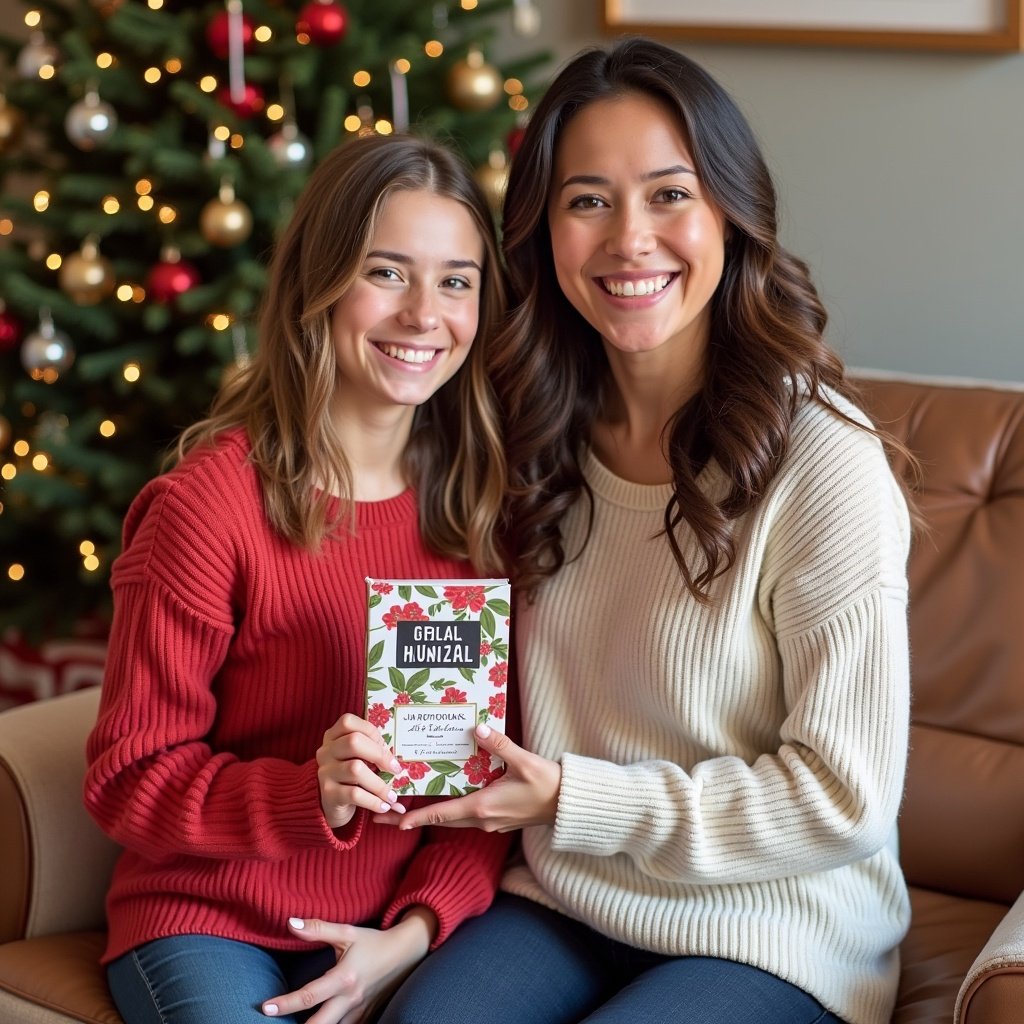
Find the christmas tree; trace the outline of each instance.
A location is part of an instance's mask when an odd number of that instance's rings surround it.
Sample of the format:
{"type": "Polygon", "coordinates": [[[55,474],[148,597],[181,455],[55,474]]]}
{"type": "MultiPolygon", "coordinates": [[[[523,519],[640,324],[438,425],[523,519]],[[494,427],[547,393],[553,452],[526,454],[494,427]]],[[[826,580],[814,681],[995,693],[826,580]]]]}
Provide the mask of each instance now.
{"type": "Polygon", "coordinates": [[[58,636],[85,620],[104,622],[109,612],[108,576],[127,506],[146,480],[157,473],[176,433],[205,412],[224,375],[246,359],[257,339],[256,320],[270,248],[312,165],[334,146],[361,133],[423,130],[448,140],[467,157],[497,207],[504,182],[504,168],[547,55],[535,52],[497,66],[492,53],[503,36],[535,34],[540,20],[531,0],[344,0],[243,0],[188,4],[165,0],[54,0],[26,5],[27,38],[0,37],[0,339],[0,624],[58,636]]]}

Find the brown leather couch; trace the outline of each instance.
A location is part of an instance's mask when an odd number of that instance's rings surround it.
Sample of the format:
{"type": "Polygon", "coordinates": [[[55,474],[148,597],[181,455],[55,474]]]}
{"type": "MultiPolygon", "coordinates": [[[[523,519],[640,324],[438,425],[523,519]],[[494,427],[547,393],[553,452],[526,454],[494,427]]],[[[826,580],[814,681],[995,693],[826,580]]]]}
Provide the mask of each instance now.
{"type": "MultiPolygon", "coordinates": [[[[1016,1024],[1024,1023],[1024,389],[862,378],[865,407],[917,452],[924,468],[920,505],[931,532],[918,538],[911,559],[911,633],[913,668],[913,729],[907,788],[901,822],[902,861],[912,889],[913,923],[902,949],[902,976],[894,1024],[1016,1024]]],[[[96,688],[3,712],[0,721],[0,1024],[51,1024],[74,1021],[120,1024],[96,961],[104,941],[103,895],[117,849],[94,826],[80,805],[84,737],[95,715],[96,688]]]]}

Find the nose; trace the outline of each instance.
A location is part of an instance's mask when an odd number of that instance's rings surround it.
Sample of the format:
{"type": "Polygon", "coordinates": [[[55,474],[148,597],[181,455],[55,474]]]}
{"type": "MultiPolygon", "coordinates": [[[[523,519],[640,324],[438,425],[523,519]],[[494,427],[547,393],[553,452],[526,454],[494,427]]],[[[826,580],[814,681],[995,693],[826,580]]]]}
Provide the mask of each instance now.
{"type": "Polygon", "coordinates": [[[425,333],[435,330],[439,325],[440,320],[436,306],[436,296],[432,288],[424,286],[414,286],[409,289],[398,315],[398,319],[401,324],[417,333],[425,333]]]}
{"type": "Polygon", "coordinates": [[[635,204],[623,204],[615,213],[610,222],[606,248],[609,254],[628,260],[652,253],[656,246],[651,216],[645,205],[635,204]]]}

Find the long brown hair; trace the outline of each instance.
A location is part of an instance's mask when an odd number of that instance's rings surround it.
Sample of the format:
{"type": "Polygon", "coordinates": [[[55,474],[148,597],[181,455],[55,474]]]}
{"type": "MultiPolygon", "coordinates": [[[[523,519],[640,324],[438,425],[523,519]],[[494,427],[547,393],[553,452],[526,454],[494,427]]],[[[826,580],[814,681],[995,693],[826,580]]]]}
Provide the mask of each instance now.
{"type": "Polygon", "coordinates": [[[599,335],[564,297],[556,279],[546,213],[556,151],[562,130],[581,109],[596,101],[634,93],[656,98],[677,117],[705,191],[731,224],[723,275],[711,300],[711,329],[702,388],[665,426],[674,492],[664,512],[665,536],[689,591],[703,602],[713,579],[728,569],[734,557],[731,522],[758,505],[787,453],[792,422],[801,398],[795,382],[802,381],[812,397],[835,409],[823,388],[854,398],[841,361],[822,339],[828,317],[804,264],[778,244],[776,192],[752,130],[731,98],[704,69],[674,50],[650,40],[633,37],[606,49],[585,49],[559,73],[535,109],[512,163],[504,207],[503,244],[514,310],[496,347],[493,377],[506,420],[506,453],[510,469],[508,509],[509,543],[516,555],[516,580],[528,593],[566,561],[559,521],[574,501],[591,496],[579,463],[611,376],[599,335]],[[733,483],[723,500],[713,501],[698,486],[698,474],[713,458],[733,483]],[[692,529],[704,557],[703,566],[687,566],[675,530],[682,522],[692,529]]]}
{"type": "Polygon", "coordinates": [[[246,428],[263,488],[266,514],[272,526],[293,543],[315,551],[338,525],[351,501],[343,502],[339,513],[331,514],[331,493],[352,497],[351,469],[328,414],[337,374],[330,322],[332,308],[353,283],[369,249],[377,220],[388,197],[397,191],[424,191],[460,202],[473,218],[485,245],[478,332],[464,367],[415,412],[410,438],[403,456],[406,476],[418,492],[422,533],[429,546],[441,554],[471,558],[479,572],[495,572],[503,564],[494,534],[505,483],[504,461],[487,365],[495,331],[504,314],[504,288],[492,217],[484,197],[463,161],[438,143],[413,136],[371,136],[344,143],[325,157],[312,174],[277,245],[260,319],[260,341],[250,365],[222,387],[207,418],[186,429],[177,443],[177,458],[232,426],[246,428]]]}

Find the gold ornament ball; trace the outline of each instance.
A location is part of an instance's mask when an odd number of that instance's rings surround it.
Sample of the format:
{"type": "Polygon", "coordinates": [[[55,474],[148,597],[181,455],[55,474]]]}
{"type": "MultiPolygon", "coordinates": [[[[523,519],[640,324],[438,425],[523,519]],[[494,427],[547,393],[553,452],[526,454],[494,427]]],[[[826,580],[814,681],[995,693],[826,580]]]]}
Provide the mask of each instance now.
{"type": "Polygon", "coordinates": [[[0,98],[0,153],[6,152],[11,147],[17,144],[21,136],[25,120],[23,113],[18,109],[9,105],[0,98]]]}
{"type": "Polygon", "coordinates": [[[466,58],[455,63],[448,73],[447,86],[449,98],[456,106],[465,111],[486,111],[492,109],[499,101],[503,92],[503,79],[498,70],[485,62],[482,53],[473,49],[466,58]]]}
{"type": "Polygon", "coordinates": [[[252,215],[247,205],[237,200],[225,201],[217,197],[204,206],[200,216],[200,227],[204,238],[212,245],[227,248],[244,242],[251,233],[253,225],[252,215]]]}
{"type": "Polygon", "coordinates": [[[115,276],[111,263],[94,250],[88,251],[84,251],[70,254],[63,260],[58,276],[58,282],[62,290],[79,305],[93,305],[99,303],[113,292],[115,284],[115,276]]]}
{"type": "Polygon", "coordinates": [[[508,167],[504,159],[496,160],[492,157],[487,164],[482,165],[475,170],[475,176],[484,193],[493,212],[497,213],[501,211],[509,176],[508,167]]]}

